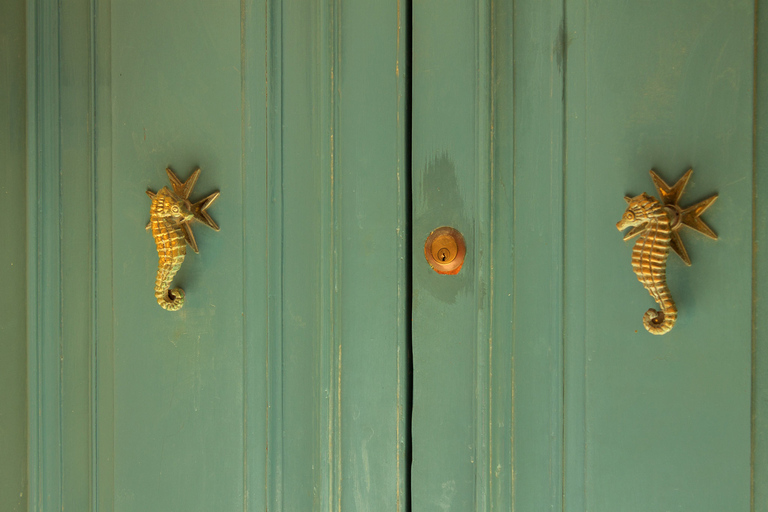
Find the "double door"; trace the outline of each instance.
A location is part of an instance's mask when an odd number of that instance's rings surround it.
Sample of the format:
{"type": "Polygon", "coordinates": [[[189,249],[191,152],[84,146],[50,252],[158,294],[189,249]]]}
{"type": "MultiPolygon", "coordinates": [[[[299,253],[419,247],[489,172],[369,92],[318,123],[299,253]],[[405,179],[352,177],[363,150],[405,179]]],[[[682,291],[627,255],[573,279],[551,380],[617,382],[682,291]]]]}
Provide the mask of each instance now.
{"type": "Polygon", "coordinates": [[[766,505],[764,279],[765,204],[763,95],[765,13],[754,2],[616,1],[222,1],[76,0],[62,3],[28,2],[28,32],[28,344],[29,510],[207,511],[254,510],[520,511],[759,510],[766,505]],[[681,312],[673,331],[654,337],[643,329],[641,315],[654,303],[632,272],[630,246],[616,229],[628,196],[654,192],[650,168],[671,184],[693,167],[682,206],[720,194],[705,216],[719,241],[682,231],[692,267],[670,254],[667,282],[681,312]],[[191,200],[219,189],[221,196],[208,210],[221,231],[194,224],[200,254],[189,253],[174,282],[187,292],[179,312],[163,311],[153,295],[158,253],[145,227],[150,203],[144,191],[166,185],[168,165],[184,180],[198,166],[202,171],[191,200]],[[461,231],[467,246],[465,263],[456,275],[437,274],[425,259],[424,242],[441,225],[461,231]]]}

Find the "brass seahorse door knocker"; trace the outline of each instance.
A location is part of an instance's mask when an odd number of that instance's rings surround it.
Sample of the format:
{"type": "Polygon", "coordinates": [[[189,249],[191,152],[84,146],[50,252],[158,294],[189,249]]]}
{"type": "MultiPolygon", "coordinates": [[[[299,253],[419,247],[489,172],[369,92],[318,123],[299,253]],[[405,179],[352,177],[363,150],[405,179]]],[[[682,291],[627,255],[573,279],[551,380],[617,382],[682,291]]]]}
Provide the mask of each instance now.
{"type": "Polygon", "coordinates": [[[155,296],[159,305],[169,311],[177,311],[183,306],[185,294],[181,288],[170,289],[171,281],[180,268],[185,258],[187,245],[191,246],[195,253],[200,253],[190,225],[195,219],[219,232],[219,227],[206,211],[219,196],[219,190],[195,203],[190,203],[189,197],[201,171],[197,168],[185,182],[181,182],[171,169],[167,167],[166,171],[171,182],[173,190],[164,187],[156,193],[150,190],[146,191],[152,201],[150,212],[150,220],[145,229],[151,229],[157,248],[159,260],[155,286],[155,296]]]}
{"type": "Polygon", "coordinates": [[[669,332],[675,324],[678,312],[666,282],[666,268],[669,249],[672,248],[689,267],[692,263],[678,232],[684,225],[717,241],[717,236],[704,222],[699,216],[714,203],[718,196],[714,195],[690,207],[684,209],[679,206],[679,200],[693,172],[690,168],[671,188],[651,169],[650,174],[661,201],[644,193],[634,197],[625,197],[628,206],[622,218],[616,225],[620,232],[629,227],[633,227],[624,237],[625,241],[640,235],[632,251],[632,266],[637,277],[660,307],[660,312],[652,308],[644,314],[643,321],[646,330],[653,334],[660,335],[669,332]]]}

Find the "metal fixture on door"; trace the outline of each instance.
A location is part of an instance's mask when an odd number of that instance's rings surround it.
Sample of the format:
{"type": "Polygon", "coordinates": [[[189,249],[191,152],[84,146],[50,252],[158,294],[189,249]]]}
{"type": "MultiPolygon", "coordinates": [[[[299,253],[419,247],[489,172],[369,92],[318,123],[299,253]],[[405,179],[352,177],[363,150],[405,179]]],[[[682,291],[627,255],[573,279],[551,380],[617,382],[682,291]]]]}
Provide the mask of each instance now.
{"type": "Polygon", "coordinates": [[[219,196],[219,190],[195,203],[190,203],[189,197],[201,171],[198,167],[185,182],[181,182],[171,169],[167,167],[166,171],[173,187],[173,192],[165,186],[156,193],[150,190],[146,191],[152,201],[150,212],[150,222],[146,225],[147,230],[151,229],[156,243],[159,259],[155,288],[155,296],[159,305],[168,311],[177,311],[183,306],[185,294],[182,288],[170,288],[171,281],[180,268],[185,258],[187,245],[191,246],[195,254],[199,252],[190,223],[197,220],[217,231],[219,227],[206,211],[219,196]]]}
{"type": "Polygon", "coordinates": [[[459,231],[451,227],[443,226],[431,232],[425,243],[425,256],[427,261],[434,270],[439,274],[454,275],[459,272],[463,264],[466,253],[466,246],[463,237],[459,231]]]}
{"type": "Polygon", "coordinates": [[[690,266],[691,261],[678,232],[684,225],[715,240],[717,236],[704,222],[699,216],[718,199],[716,194],[688,208],[682,209],[678,203],[693,171],[689,169],[671,188],[651,169],[650,174],[661,201],[644,193],[634,197],[624,197],[629,205],[622,218],[616,225],[621,232],[628,227],[634,227],[624,237],[625,241],[641,234],[634,247],[632,255],[632,265],[638,279],[661,308],[661,312],[651,308],[644,314],[643,321],[646,330],[653,334],[660,335],[669,332],[675,324],[678,312],[666,282],[666,265],[670,247],[690,266]]]}

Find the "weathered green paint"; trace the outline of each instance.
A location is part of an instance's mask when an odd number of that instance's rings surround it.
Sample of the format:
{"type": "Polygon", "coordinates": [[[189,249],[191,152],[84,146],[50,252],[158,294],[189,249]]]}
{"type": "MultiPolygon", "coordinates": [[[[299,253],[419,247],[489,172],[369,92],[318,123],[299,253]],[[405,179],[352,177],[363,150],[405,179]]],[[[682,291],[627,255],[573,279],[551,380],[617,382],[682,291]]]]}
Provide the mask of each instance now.
{"type": "Polygon", "coordinates": [[[30,287],[33,316],[30,325],[30,481],[32,510],[265,510],[406,509],[407,355],[405,96],[405,10],[395,3],[301,2],[156,3],[97,0],[60,4],[30,2],[30,109],[29,198],[46,205],[31,216],[30,287]],[[173,315],[155,305],[151,286],[158,258],[144,226],[150,206],[143,190],[161,185],[168,164],[183,178],[198,164],[204,170],[195,192],[222,191],[211,212],[222,232],[197,232],[201,255],[189,255],[176,279],[188,292],[185,307],[173,315]]]}
{"type": "MultiPolygon", "coordinates": [[[[61,290],[59,200],[60,167],[59,62],[59,24],[53,22],[59,14],[53,5],[42,2],[27,2],[27,233],[27,307],[28,459],[29,510],[61,510],[62,443],[61,424],[61,290]]],[[[79,472],[87,468],[75,467],[79,472]]]]}
{"type": "Polygon", "coordinates": [[[759,44],[755,47],[754,66],[755,77],[753,94],[755,122],[753,135],[754,159],[752,173],[753,189],[753,265],[752,272],[753,288],[752,365],[751,369],[752,387],[751,405],[752,429],[752,510],[762,512],[768,510],[768,316],[766,312],[766,296],[768,292],[768,251],[764,243],[768,238],[768,143],[768,103],[765,92],[768,88],[768,45],[765,44],[763,34],[768,33],[768,8],[761,2],[756,7],[756,35],[759,44]]]}
{"type": "Polygon", "coordinates": [[[412,427],[413,461],[411,484],[413,510],[482,510],[488,506],[489,453],[488,446],[488,368],[491,348],[489,332],[490,216],[489,190],[491,185],[490,148],[489,57],[488,3],[454,1],[413,3],[413,111],[413,227],[412,234],[413,282],[413,420],[412,427]],[[468,249],[465,262],[457,276],[440,275],[433,271],[424,259],[424,243],[430,232],[441,226],[452,226],[463,234],[468,249]]]}
{"type": "MultiPolygon", "coordinates": [[[[516,2],[513,8],[501,3],[414,4],[414,251],[414,509],[487,509],[487,478],[494,473],[485,450],[495,442],[483,415],[506,407],[514,421],[513,501],[520,510],[739,509],[749,509],[751,466],[760,469],[760,335],[755,333],[753,362],[752,306],[753,104],[760,95],[753,88],[754,2],[696,5],[683,1],[641,4],[568,2],[516,2]],[[685,233],[695,264],[689,269],[673,259],[668,280],[682,312],[679,324],[671,334],[658,339],[646,334],[639,320],[650,301],[631,272],[629,248],[615,229],[624,195],[652,189],[647,170],[654,166],[667,180],[675,181],[691,165],[696,171],[685,198],[689,204],[717,191],[721,200],[706,214],[721,236],[717,243],[685,233]],[[458,277],[439,276],[428,269],[420,253],[427,232],[446,223],[466,232],[470,257],[458,277]],[[513,343],[514,409],[484,388],[487,351],[494,355],[504,343],[513,343]],[[495,250],[500,221],[511,224],[513,250],[499,258],[495,250]],[[512,279],[505,282],[513,306],[497,306],[497,274],[512,265],[512,279]],[[512,318],[512,324],[485,331],[485,316],[512,318]],[[490,172],[482,160],[492,125],[490,172]],[[510,202],[497,210],[508,199],[498,192],[508,180],[513,190],[510,202]],[[490,94],[492,123],[483,123],[486,95],[490,94]],[[482,275],[484,259],[472,260],[480,253],[492,258],[491,271],[482,275]],[[490,58],[492,82],[483,84],[485,60],[490,58]],[[488,305],[480,298],[486,289],[493,297],[488,305]],[[482,43],[493,32],[490,48],[482,43]]],[[[761,485],[756,478],[756,507],[761,485]]]]}
{"type": "Polygon", "coordinates": [[[513,191],[513,243],[512,262],[514,270],[513,307],[511,311],[514,346],[514,505],[516,510],[561,510],[563,501],[562,476],[563,420],[562,376],[563,362],[563,280],[564,220],[563,209],[573,200],[564,194],[563,153],[563,72],[565,63],[562,2],[524,2],[515,7],[511,33],[513,52],[497,55],[496,60],[512,65],[513,99],[505,111],[497,114],[497,118],[510,117],[511,126],[498,136],[512,142],[511,156],[498,166],[508,169],[513,191]]]}
{"type": "Polygon", "coordinates": [[[2,279],[24,292],[23,273],[9,270],[26,253],[27,325],[19,301],[3,306],[1,379],[19,393],[2,396],[0,427],[20,443],[2,445],[0,504],[35,510],[572,510],[768,510],[764,272],[768,212],[765,205],[765,49],[766,9],[749,0],[703,3],[683,0],[630,3],[606,0],[397,2],[244,0],[220,2],[77,0],[60,3],[28,0],[26,17],[15,10],[0,55],[16,71],[27,55],[27,79],[0,77],[2,129],[12,136],[27,130],[27,142],[0,145],[3,166],[27,166],[26,199],[18,173],[2,184],[17,195],[0,209],[27,224],[27,232],[9,231],[0,256],[2,279]],[[648,168],[674,182],[690,165],[696,170],[683,202],[689,204],[717,191],[721,197],[705,216],[721,238],[715,242],[684,232],[694,266],[670,259],[669,283],[681,312],[676,329],[660,338],[646,334],[639,319],[652,302],[630,271],[630,247],[615,229],[625,194],[652,191],[648,168]],[[167,164],[184,178],[198,165],[204,169],[195,193],[222,190],[211,212],[222,231],[197,230],[201,254],[189,254],[176,281],[187,290],[187,303],[177,315],[157,308],[151,289],[158,257],[145,225],[150,204],[143,190],[164,184],[167,164]],[[468,245],[467,261],[458,276],[436,275],[422,256],[428,232],[444,224],[462,230],[468,245]],[[408,346],[413,345],[413,404],[409,402],[408,346]],[[27,335],[29,360],[7,343],[27,335]],[[28,417],[18,398],[28,377],[28,417]],[[25,428],[29,428],[28,467],[23,467],[25,428]],[[15,496],[27,474],[30,492],[15,496]]]}
{"type": "Polygon", "coordinates": [[[27,470],[26,325],[27,302],[26,283],[26,185],[25,180],[26,152],[26,83],[25,79],[26,59],[25,3],[21,0],[0,2],[0,219],[0,281],[3,285],[0,298],[0,405],[0,508],[13,512],[27,510],[27,470]]]}
{"type": "Polygon", "coordinates": [[[754,2],[747,0],[729,3],[647,2],[643,4],[567,1],[566,117],[565,216],[566,330],[565,403],[569,404],[565,432],[565,508],[611,511],[632,508],[679,510],[750,510],[750,404],[752,259],[754,2]],[[686,206],[718,191],[720,198],[705,216],[720,238],[716,243],[689,231],[682,234],[694,264],[689,269],[673,254],[668,265],[668,282],[680,312],[676,327],[662,338],[647,334],[640,322],[643,313],[651,304],[630,269],[630,244],[621,242],[615,224],[625,207],[622,196],[652,189],[647,170],[654,167],[667,181],[674,181],[691,166],[695,171],[684,197],[686,206]]]}

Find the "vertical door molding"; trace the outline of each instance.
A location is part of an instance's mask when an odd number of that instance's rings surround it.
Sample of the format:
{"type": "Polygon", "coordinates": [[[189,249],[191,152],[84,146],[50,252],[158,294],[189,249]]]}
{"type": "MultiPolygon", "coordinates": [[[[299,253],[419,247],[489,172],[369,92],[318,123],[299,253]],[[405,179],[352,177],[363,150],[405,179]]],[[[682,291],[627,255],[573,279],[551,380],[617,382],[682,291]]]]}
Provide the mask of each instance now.
{"type": "Polygon", "coordinates": [[[505,57],[512,62],[513,98],[504,113],[512,119],[508,137],[512,145],[511,155],[505,162],[505,167],[510,168],[513,199],[513,253],[514,277],[512,327],[514,343],[514,505],[520,509],[562,510],[563,504],[563,444],[564,290],[565,204],[570,201],[565,192],[565,124],[564,103],[566,95],[564,86],[568,57],[564,5],[559,2],[539,2],[535,1],[515,2],[512,54],[505,57]]]}
{"type": "Polygon", "coordinates": [[[28,502],[27,457],[28,418],[27,405],[27,330],[26,231],[27,203],[25,166],[27,157],[26,128],[26,4],[25,0],[8,0],[0,4],[0,58],[3,68],[0,78],[0,141],[0,193],[4,199],[0,203],[0,218],[4,219],[0,227],[0,281],[3,289],[0,298],[0,387],[3,391],[0,397],[0,431],[2,435],[0,446],[0,505],[9,510],[26,510],[28,502]]]}
{"type": "MultiPolygon", "coordinates": [[[[69,509],[94,510],[111,502],[111,447],[109,440],[111,433],[111,254],[109,137],[96,138],[95,123],[109,121],[109,76],[108,53],[98,46],[108,39],[102,2],[82,1],[61,4],[33,1],[27,3],[28,167],[28,379],[29,441],[29,510],[69,509]],[[100,494],[97,481],[104,480],[107,489],[100,494]]],[[[100,135],[110,133],[106,126],[100,135]]]]}
{"type": "Polygon", "coordinates": [[[58,266],[58,256],[60,252],[58,219],[59,191],[59,155],[58,132],[59,31],[58,12],[49,2],[28,2],[27,27],[28,146],[27,203],[28,282],[27,299],[29,303],[27,332],[28,336],[29,456],[29,502],[31,510],[61,509],[60,404],[60,331],[58,327],[60,316],[60,270],[58,266]]]}
{"type": "Polygon", "coordinates": [[[511,117],[497,115],[509,104],[513,86],[511,61],[513,8],[509,5],[481,0],[413,4],[413,233],[413,353],[414,381],[412,494],[414,510],[435,508],[479,510],[510,508],[513,500],[512,435],[513,428],[512,387],[513,342],[512,315],[513,300],[512,223],[511,117]],[[424,259],[424,243],[430,232],[443,225],[459,229],[467,243],[467,256],[460,272],[453,276],[436,274],[424,259]]]}
{"type": "Polygon", "coordinates": [[[329,0],[313,4],[276,2],[267,3],[267,218],[268,350],[266,366],[268,394],[268,505],[278,510],[361,510],[380,507],[392,510],[407,509],[407,346],[408,326],[405,250],[406,245],[405,78],[405,9],[396,3],[329,0]]]}
{"type": "Polygon", "coordinates": [[[62,500],[60,395],[61,391],[61,288],[59,207],[60,203],[59,86],[59,15],[57,6],[46,2],[28,2],[27,24],[28,150],[27,198],[28,288],[28,333],[29,459],[29,510],[60,509],[62,500]]]}
{"type": "Polygon", "coordinates": [[[566,63],[565,324],[565,372],[564,507],[569,510],[615,510],[640,506],[646,509],[749,510],[750,429],[755,430],[749,405],[755,406],[755,380],[749,381],[760,329],[749,297],[760,288],[754,272],[760,265],[751,242],[756,242],[754,201],[760,185],[755,171],[754,110],[759,94],[754,90],[755,0],[693,5],[688,2],[652,2],[645,5],[569,0],[565,1],[567,55],[566,63]],[[721,199],[706,214],[720,238],[717,244],[704,237],[691,237],[685,241],[694,263],[690,273],[674,254],[668,264],[681,269],[667,278],[681,312],[674,330],[660,338],[646,333],[636,312],[653,305],[647,294],[636,293],[637,282],[627,261],[632,244],[623,243],[614,226],[626,207],[621,197],[646,190],[651,167],[671,183],[691,167],[696,171],[685,192],[692,203],[718,192],[721,199]]]}
{"type": "Polygon", "coordinates": [[[98,0],[28,3],[28,372],[30,510],[197,509],[293,510],[408,509],[408,315],[406,111],[406,9],[398,3],[335,1],[287,3],[280,0],[184,4],[98,0]],[[207,170],[201,178],[218,187],[226,200],[216,205],[222,236],[217,241],[200,239],[201,254],[179,274],[199,291],[178,315],[159,310],[148,292],[157,253],[143,228],[148,210],[143,189],[154,184],[167,164],[183,175],[195,164],[207,170]]]}
{"type": "Polygon", "coordinates": [[[758,511],[768,510],[768,308],[765,303],[768,298],[768,250],[766,246],[768,240],[768,168],[768,2],[755,0],[755,40],[753,104],[754,108],[753,143],[753,251],[752,327],[751,450],[751,510],[758,511]]]}

